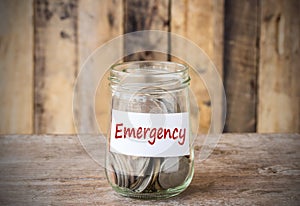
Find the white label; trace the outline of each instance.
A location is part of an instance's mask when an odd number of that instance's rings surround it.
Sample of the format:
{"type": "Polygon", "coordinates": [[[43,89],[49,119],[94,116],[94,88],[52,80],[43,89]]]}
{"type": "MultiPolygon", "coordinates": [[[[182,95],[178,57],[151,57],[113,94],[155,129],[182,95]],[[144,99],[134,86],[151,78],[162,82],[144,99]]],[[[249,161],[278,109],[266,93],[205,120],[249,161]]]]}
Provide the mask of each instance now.
{"type": "Polygon", "coordinates": [[[127,155],[149,157],[168,157],[189,155],[189,117],[188,113],[171,113],[163,114],[145,113],[123,112],[125,111],[112,110],[112,118],[110,144],[110,151],[127,155]]]}

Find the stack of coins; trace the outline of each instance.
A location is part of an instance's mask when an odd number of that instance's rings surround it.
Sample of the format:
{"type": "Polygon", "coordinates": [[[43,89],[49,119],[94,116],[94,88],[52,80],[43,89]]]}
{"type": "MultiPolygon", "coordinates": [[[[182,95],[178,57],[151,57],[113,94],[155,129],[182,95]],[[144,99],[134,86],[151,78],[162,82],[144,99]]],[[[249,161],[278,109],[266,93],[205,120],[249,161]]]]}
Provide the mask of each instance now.
{"type": "Polygon", "coordinates": [[[189,156],[175,157],[139,157],[131,156],[110,152],[109,154],[110,162],[108,170],[111,179],[114,184],[120,187],[128,189],[138,193],[147,192],[154,192],[174,188],[183,184],[188,176],[190,171],[191,163],[189,156]]]}
{"type": "MultiPolygon", "coordinates": [[[[171,188],[175,188],[183,184],[189,175],[191,168],[191,160],[189,156],[171,157],[139,157],[120,154],[118,153],[108,152],[108,173],[112,182],[119,187],[126,188],[137,193],[162,191],[171,188]]],[[[140,92],[144,94],[140,96],[138,92],[133,95],[128,99],[128,97],[124,98],[120,97],[113,101],[113,108],[123,111],[146,113],[170,113],[181,112],[180,106],[177,104],[181,103],[172,95],[167,92],[163,94],[163,96],[153,98],[153,95],[146,96],[143,88],[140,92]]],[[[149,89],[153,91],[153,88],[149,89]]]]}

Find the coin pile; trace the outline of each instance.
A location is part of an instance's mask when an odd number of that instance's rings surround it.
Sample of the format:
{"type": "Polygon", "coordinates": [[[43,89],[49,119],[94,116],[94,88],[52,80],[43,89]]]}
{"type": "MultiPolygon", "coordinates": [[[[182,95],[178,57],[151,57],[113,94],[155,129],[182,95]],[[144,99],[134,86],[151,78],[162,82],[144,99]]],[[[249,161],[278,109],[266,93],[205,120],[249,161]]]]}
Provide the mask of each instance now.
{"type": "Polygon", "coordinates": [[[109,152],[109,156],[108,175],[110,176],[110,180],[116,185],[120,187],[128,189],[138,193],[147,192],[154,192],[176,187],[182,185],[185,181],[189,174],[190,168],[190,162],[189,156],[175,157],[167,157],[163,158],[155,157],[138,157],[109,152]]]}
{"type": "MultiPolygon", "coordinates": [[[[165,190],[182,185],[188,177],[192,166],[190,156],[170,157],[140,157],[125,155],[108,151],[107,172],[112,183],[120,187],[125,188],[138,193],[147,192],[153,192],[165,190]]],[[[182,109],[180,105],[185,105],[180,102],[185,100],[175,96],[167,91],[162,95],[154,97],[149,93],[160,90],[160,88],[147,87],[131,95],[129,99],[126,95],[122,96],[122,94],[116,94],[113,100],[113,108],[122,111],[148,113],[170,113],[181,112],[182,109]]]]}

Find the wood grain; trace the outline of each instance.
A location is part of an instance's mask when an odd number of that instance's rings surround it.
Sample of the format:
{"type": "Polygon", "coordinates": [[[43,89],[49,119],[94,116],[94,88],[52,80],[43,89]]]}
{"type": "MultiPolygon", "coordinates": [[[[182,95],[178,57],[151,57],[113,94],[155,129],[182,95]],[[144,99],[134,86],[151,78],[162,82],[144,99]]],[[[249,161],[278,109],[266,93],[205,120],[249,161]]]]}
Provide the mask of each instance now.
{"type": "MultiPolygon", "coordinates": [[[[94,162],[82,148],[76,136],[60,135],[48,135],[32,136],[20,135],[0,136],[0,204],[5,205],[139,205],[251,205],[298,205],[300,200],[300,188],[299,184],[300,172],[300,145],[300,134],[271,134],[267,135],[253,134],[224,134],[210,158],[201,163],[197,158],[201,146],[197,140],[195,144],[195,174],[191,184],[188,189],[178,196],[167,200],[161,200],[147,201],[125,198],[115,194],[112,190],[106,179],[103,168],[94,162]]],[[[96,148],[103,151],[105,147],[104,143],[96,148]]],[[[94,140],[91,136],[85,136],[94,140]]]]}
{"type": "Polygon", "coordinates": [[[74,80],[77,75],[77,68],[78,64],[77,53],[77,0],[58,0],[52,1],[42,0],[38,0],[34,2],[35,15],[34,19],[35,25],[35,49],[34,53],[35,61],[35,109],[35,133],[74,133],[72,115],[72,96],[74,80]]]}
{"type": "Polygon", "coordinates": [[[300,18],[299,14],[300,8],[300,4],[298,0],[284,1],[266,0],[262,2],[261,19],[260,48],[259,81],[258,123],[257,128],[257,132],[300,132],[300,86],[299,82],[300,72],[299,66],[300,64],[300,25],[300,18]]]}
{"type": "MultiPolygon", "coordinates": [[[[212,1],[198,0],[173,0],[171,4],[171,32],[181,35],[192,41],[196,44],[208,55],[215,65],[222,79],[223,72],[223,23],[224,13],[223,8],[224,4],[223,0],[212,1]]],[[[191,88],[197,99],[200,115],[200,122],[199,129],[200,133],[207,133],[211,124],[211,100],[204,82],[197,74],[194,70],[190,70],[191,79],[191,88]]],[[[219,119],[214,122],[214,124],[222,125],[221,119],[224,111],[221,108],[222,99],[220,98],[215,100],[221,106],[218,108],[214,108],[218,113],[219,119]]],[[[186,51],[186,55],[200,55],[198,54],[192,54],[184,48],[184,45],[171,45],[171,50],[179,48],[186,51]]],[[[173,57],[172,60],[179,61],[173,57]]]]}
{"type": "MultiPolygon", "coordinates": [[[[300,132],[300,85],[297,80],[300,75],[299,41],[300,31],[299,3],[295,0],[286,1],[280,0],[247,1],[229,0],[217,0],[210,1],[200,0],[151,0],[147,1],[129,0],[52,0],[43,0],[9,1],[5,0],[0,2],[0,117],[0,133],[74,133],[72,114],[72,98],[74,82],[80,67],[89,54],[99,46],[120,34],[147,29],[155,29],[177,33],[193,41],[205,51],[214,62],[224,80],[228,105],[226,131],[245,132],[249,131],[268,132],[300,132]]],[[[200,107],[200,132],[205,134],[208,130],[211,120],[211,100],[201,79],[191,70],[192,81],[191,86],[200,107]]],[[[109,100],[108,82],[104,80],[99,86],[96,95],[96,114],[101,130],[105,133],[108,124],[109,100]]],[[[82,87],[80,109],[85,115],[80,118],[87,129],[91,125],[90,108],[86,104],[86,89],[90,87],[90,80],[88,77],[82,87]]],[[[125,60],[172,60],[168,55],[155,52],[143,52],[125,58],[125,60]]],[[[168,51],[180,45],[170,45],[171,39],[167,35],[162,38],[149,40],[153,50],[159,48],[168,51]]],[[[130,45],[136,48],[142,48],[145,38],[133,38],[112,53],[127,51],[130,45]]],[[[217,100],[221,106],[222,99],[217,100]]],[[[220,110],[220,118],[224,111],[220,110]]],[[[186,52],[189,56],[194,55],[186,52]]]]}
{"type": "Polygon", "coordinates": [[[26,134],[33,132],[33,24],[32,20],[33,16],[32,0],[22,1],[12,0],[5,0],[0,2],[0,96],[1,94],[0,103],[0,133],[5,134],[13,133],[26,134]]]}
{"type": "MultiPolygon", "coordinates": [[[[82,66],[87,59],[95,50],[109,41],[123,33],[123,0],[117,0],[113,1],[109,0],[100,0],[102,1],[94,0],[79,0],[78,35],[79,57],[79,65],[82,66]]],[[[101,82],[99,80],[99,86],[95,95],[96,115],[101,131],[106,132],[109,124],[110,104],[111,100],[108,77],[109,73],[107,71],[101,82]]],[[[92,86],[91,81],[93,74],[91,74],[88,79],[84,80],[80,86],[81,93],[80,102],[81,100],[80,106],[81,114],[83,114],[80,118],[80,124],[83,129],[87,131],[92,131],[90,127],[93,123],[91,121],[90,115],[94,115],[86,102],[88,88],[92,86]]],[[[123,51],[123,45],[120,44],[119,47],[114,49],[114,55],[121,55],[123,51]]],[[[108,68],[104,68],[100,64],[97,69],[102,70],[108,70],[108,68]]]]}
{"type": "Polygon", "coordinates": [[[225,128],[225,131],[229,132],[233,131],[238,132],[252,132],[256,131],[256,114],[257,92],[257,75],[259,51],[259,29],[260,23],[259,18],[260,6],[259,1],[247,0],[248,1],[230,0],[225,2],[225,25],[224,36],[225,40],[224,45],[224,78],[227,101],[227,116],[225,128]]]}
{"type": "MultiPolygon", "coordinates": [[[[152,30],[169,31],[169,0],[151,0],[147,1],[131,0],[124,0],[124,33],[134,32],[141,30],[152,30]]],[[[167,60],[169,55],[155,52],[146,51],[131,55],[125,58],[125,61],[142,60],[167,60]]],[[[151,46],[152,50],[159,48],[165,47],[166,52],[168,49],[168,35],[163,35],[161,36],[147,39],[147,41],[151,46]]],[[[139,36],[130,39],[126,42],[124,42],[124,50],[125,52],[132,49],[139,48],[143,48],[143,46],[146,41],[143,37],[139,36]]]]}

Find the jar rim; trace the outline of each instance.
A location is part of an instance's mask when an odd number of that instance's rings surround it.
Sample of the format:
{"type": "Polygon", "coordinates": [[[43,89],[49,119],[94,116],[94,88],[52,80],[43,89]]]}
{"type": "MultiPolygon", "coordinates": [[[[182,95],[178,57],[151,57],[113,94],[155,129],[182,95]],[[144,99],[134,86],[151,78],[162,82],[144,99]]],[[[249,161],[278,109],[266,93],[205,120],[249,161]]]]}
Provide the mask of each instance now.
{"type": "Polygon", "coordinates": [[[164,70],[157,70],[157,72],[156,73],[152,73],[150,74],[154,76],[170,74],[175,74],[184,73],[188,71],[189,67],[188,65],[176,62],[168,61],[149,60],[145,60],[141,61],[131,61],[119,63],[112,65],[110,68],[112,72],[120,74],[124,74],[137,75],[137,76],[141,75],[145,75],[146,74],[134,73],[136,72],[131,72],[128,70],[130,66],[139,66],[134,68],[136,69],[140,68],[144,68],[140,66],[143,65],[146,67],[149,66],[164,66],[168,69],[170,69],[170,65],[175,70],[169,70],[162,72],[158,72],[164,70]]]}

